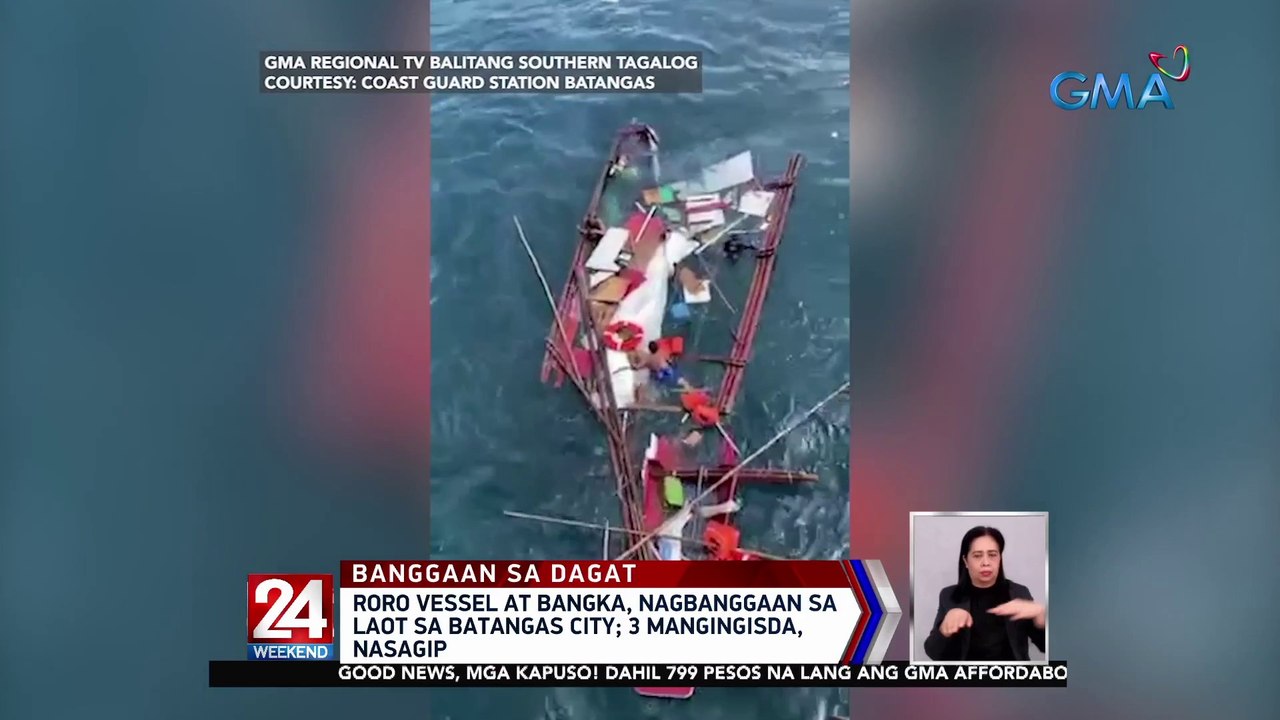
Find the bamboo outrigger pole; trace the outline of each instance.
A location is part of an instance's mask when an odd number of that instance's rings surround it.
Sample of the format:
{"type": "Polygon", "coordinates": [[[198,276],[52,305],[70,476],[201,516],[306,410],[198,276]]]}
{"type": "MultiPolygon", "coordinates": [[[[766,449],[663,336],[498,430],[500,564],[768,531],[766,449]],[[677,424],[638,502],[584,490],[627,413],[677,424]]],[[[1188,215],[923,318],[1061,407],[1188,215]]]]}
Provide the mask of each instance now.
{"type": "MultiPolygon", "coordinates": [[[[599,524],[563,518],[511,511],[503,511],[504,515],[514,518],[595,530],[605,530],[606,544],[609,532],[633,535],[643,535],[642,532],[611,526],[607,524],[599,524]]],[[[692,538],[682,537],[677,539],[685,544],[693,544],[707,547],[710,545],[704,541],[692,538]]],[[[787,559],[754,550],[749,549],[746,551],[769,560],[782,560],[787,559]]]]}
{"type": "MultiPolygon", "coordinates": [[[[532,249],[526,237],[518,217],[512,216],[520,240],[539,280],[551,309],[554,321],[564,346],[566,354],[572,352],[572,345],[567,332],[561,319],[557,304],[548,282],[532,249]]],[[[572,368],[572,357],[567,357],[568,364],[572,368]]]]}
{"type": "Polygon", "coordinates": [[[607,418],[604,412],[592,399],[592,394],[585,382],[585,378],[579,376],[571,354],[573,349],[568,333],[563,324],[558,307],[551,292],[548,282],[528,241],[518,217],[512,216],[519,238],[539,280],[553,315],[553,323],[557,330],[564,347],[563,356],[550,337],[546,339],[546,349],[552,359],[559,363],[562,371],[575,386],[599,419],[607,425],[607,418]]]}
{"type": "MultiPolygon", "coordinates": [[[[799,419],[778,433],[692,500],[690,504],[698,504],[731,478],[770,447],[800,426],[832,400],[849,388],[850,382],[846,381],[809,410],[799,419]]],[[[646,534],[615,559],[624,561],[650,541],[661,535],[670,521],[664,522],[652,532],[646,534]]]]}

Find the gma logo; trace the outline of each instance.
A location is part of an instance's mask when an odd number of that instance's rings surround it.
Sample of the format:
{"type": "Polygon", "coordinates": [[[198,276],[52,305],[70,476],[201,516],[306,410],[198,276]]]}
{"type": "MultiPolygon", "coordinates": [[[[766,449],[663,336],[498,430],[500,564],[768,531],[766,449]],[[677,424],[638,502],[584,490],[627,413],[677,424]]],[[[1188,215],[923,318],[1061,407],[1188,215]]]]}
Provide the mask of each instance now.
{"type": "Polygon", "coordinates": [[[1161,74],[1157,72],[1150,75],[1136,104],[1129,73],[1122,73],[1113,87],[1103,73],[1097,73],[1089,87],[1090,80],[1085,74],[1073,71],[1061,73],[1053,78],[1050,85],[1050,96],[1054,104],[1065,110],[1078,110],[1087,106],[1091,109],[1097,109],[1101,100],[1109,109],[1117,109],[1123,96],[1125,108],[1142,110],[1150,103],[1157,103],[1170,110],[1174,109],[1174,103],[1161,74]],[[1079,85],[1084,88],[1066,90],[1064,95],[1063,85],[1069,83],[1068,88],[1079,85]]]}

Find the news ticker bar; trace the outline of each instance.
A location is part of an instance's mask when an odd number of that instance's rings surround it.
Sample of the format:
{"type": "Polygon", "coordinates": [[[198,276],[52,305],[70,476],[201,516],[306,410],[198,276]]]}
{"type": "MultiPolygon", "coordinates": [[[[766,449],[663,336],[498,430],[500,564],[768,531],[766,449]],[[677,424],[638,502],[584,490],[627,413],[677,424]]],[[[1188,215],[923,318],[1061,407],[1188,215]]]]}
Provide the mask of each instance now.
{"type": "Polygon", "coordinates": [[[1067,687],[1067,662],[1004,664],[926,665],[894,661],[871,665],[813,664],[481,664],[380,665],[306,661],[210,661],[209,687],[587,687],[684,686],[703,687],[1067,687]]]}

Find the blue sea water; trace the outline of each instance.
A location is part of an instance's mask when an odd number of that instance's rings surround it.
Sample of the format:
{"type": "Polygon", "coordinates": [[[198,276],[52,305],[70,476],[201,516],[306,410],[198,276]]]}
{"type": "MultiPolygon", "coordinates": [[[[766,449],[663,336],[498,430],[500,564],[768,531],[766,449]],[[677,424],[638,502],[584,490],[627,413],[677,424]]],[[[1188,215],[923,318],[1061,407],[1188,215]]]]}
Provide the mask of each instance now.
{"type": "MultiPolygon", "coordinates": [[[[849,87],[849,16],[847,3],[831,0],[678,3],[672,0],[563,2],[484,0],[432,3],[433,50],[700,50],[706,66],[702,95],[438,96],[432,102],[432,554],[438,558],[596,558],[601,552],[599,533],[505,518],[504,509],[617,524],[617,506],[602,434],[572,391],[542,386],[538,373],[551,312],[510,219],[518,215],[555,291],[559,292],[576,239],[575,230],[616,129],[634,119],[654,125],[662,137],[664,155],[694,166],[749,148],[768,177],[781,173],[793,151],[807,156],[733,427],[746,454],[846,380],[849,364],[849,87]]],[[[765,455],[771,462],[820,472],[817,487],[798,490],[748,489],[743,499],[744,544],[797,558],[845,557],[848,547],[848,404],[841,397],[765,455]]],[[[670,703],[639,698],[628,689],[441,690],[432,694],[432,714],[443,720],[471,718],[819,718],[836,709],[841,697],[835,690],[699,690],[693,701],[670,703]]]]}

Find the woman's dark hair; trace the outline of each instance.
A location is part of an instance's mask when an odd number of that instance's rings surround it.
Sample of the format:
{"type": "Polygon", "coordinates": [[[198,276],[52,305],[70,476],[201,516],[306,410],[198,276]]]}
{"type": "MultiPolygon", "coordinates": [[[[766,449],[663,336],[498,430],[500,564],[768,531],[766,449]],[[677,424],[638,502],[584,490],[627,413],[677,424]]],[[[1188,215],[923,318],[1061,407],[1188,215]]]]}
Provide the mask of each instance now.
{"type": "Polygon", "coordinates": [[[953,601],[959,602],[965,600],[973,589],[971,577],[965,565],[965,559],[971,549],[972,545],[979,537],[990,537],[995,541],[1001,556],[996,582],[993,586],[998,592],[1007,593],[1008,588],[1003,559],[1003,554],[1005,547],[1005,539],[1002,533],[996,528],[983,526],[979,526],[968,530],[962,538],[958,560],[958,580],[952,595],[953,601]]]}

